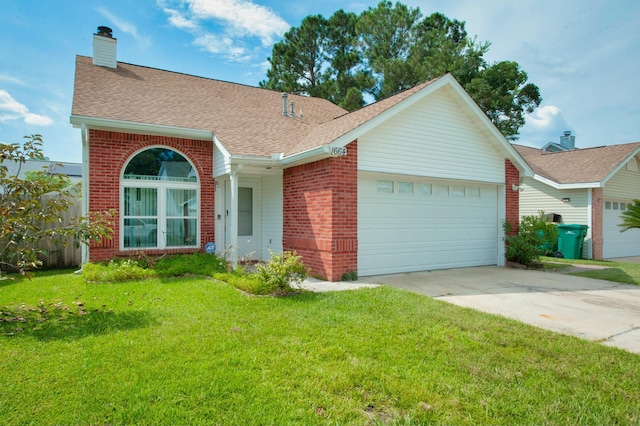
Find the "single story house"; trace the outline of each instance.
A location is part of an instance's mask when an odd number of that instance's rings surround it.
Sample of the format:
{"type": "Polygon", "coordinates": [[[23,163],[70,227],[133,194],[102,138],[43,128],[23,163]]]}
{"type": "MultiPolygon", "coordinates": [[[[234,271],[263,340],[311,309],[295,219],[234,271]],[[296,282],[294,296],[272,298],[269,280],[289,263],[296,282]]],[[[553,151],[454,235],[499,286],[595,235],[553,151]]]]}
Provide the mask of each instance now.
{"type": "Polygon", "coordinates": [[[295,95],[116,61],[116,40],[109,29],[102,26],[94,37],[94,57],[77,57],[71,124],[81,130],[83,151],[85,210],[118,209],[119,215],[113,238],[91,245],[84,261],[97,261],[144,252],[151,255],[214,249],[234,260],[267,260],[272,252],[295,250],[314,274],[334,282],[350,271],[362,276],[435,269],[504,264],[503,220],[518,221],[518,192],[511,189],[524,176],[532,175],[532,170],[451,75],[446,75],[350,113],[324,99],[295,95]]]}
{"type": "Polygon", "coordinates": [[[560,223],[588,225],[588,229],[584,246],[583,257],[587,258],[604,259],[640,255],[640,229],[633,229],[620,233],[621,214],[634,199],[640,199],[640,173],[637,166],[640,161],[640,143],[621,144],[582,149],[575,148],[575,137],[566,131],[560,139],[560,144],[551,143],[540,149],[517,145],[513,145],[535,173],[532,177],[524,177],[520,188],[520,215],[534,215],[541,211],[550,214],[557,214],[560,223]]]}
{"type": "Polygon", "coordinates": [[[47,160],[39,160],[29,159],[23,163],[5,162],[4,164],[7,168],[7,176],[16,176],[21,179],[23,179],[31,172],[46,171],[54,175],[63,174],[67,176],[72,183],[79,183],[82,179],[82,163],[62,162],[47,160]]]}

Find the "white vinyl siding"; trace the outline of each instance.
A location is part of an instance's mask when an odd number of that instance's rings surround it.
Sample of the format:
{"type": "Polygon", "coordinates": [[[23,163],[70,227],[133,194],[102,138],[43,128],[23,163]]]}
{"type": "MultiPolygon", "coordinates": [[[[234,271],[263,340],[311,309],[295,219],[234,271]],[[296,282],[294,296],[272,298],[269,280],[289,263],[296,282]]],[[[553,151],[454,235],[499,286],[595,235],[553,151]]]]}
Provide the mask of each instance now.
{"type": "Polygon", "coordinates": [[[621,205],[631,204],[634,199],[640,199],[640,174],[638,171],[630,170],[625,166],[614,175],[605,185],[603,192],[604,199],[603,214],[603,258],[610,258],[632,256],[636,256],[640,255],[640,229],[632,229],[621,233],[618,225],[621,221],[621,205]]]}
{"type": "Polygon", "coordinates": [[[359,138],[358,161],[358,170],[402,174],[449,179],[456,179],[497,183],[504,183],[504,157],[498,154],[498,150],[481,132],[481,127],[464,113],[464,109],[453,101],[444,89],[432,94],[415,105],[390,119],[366,134],[359,138]]]}
{"type": "Polygon", "coordinates": [[[562,222],[568,224],[578,224],[592,226],[589,222],[588,207],[588,195],[591,189],[557,189],[543,183],[530,178],[525,178],[524,183],[519,187],[523,190],[520,193],[519,211],[520,217],[527,216],[536,215],[541,211],[547,213],[554,213],[562,215],[562,222]],[[569,202],[563,202],[562,198],[570,198],[569,202]]]}
{"type": "Polygon", "coordinates": [[[262,227],[261,260],[268,260],[270,256],[269,250],[276,253],[282,252],[283,248],[282,244],[283,226],[283,186],[282,175],[265,177],[262,180],[262,203],[261,207],[262,213],[262,227]]]}
{"type": "Polygon", "coordinates": [[[230,172],[230,168],[226,166],[226,160],[224,155],[218,148],[214,143],[214,155],[213,174],[215,178],[223,176],[230,172]]]}

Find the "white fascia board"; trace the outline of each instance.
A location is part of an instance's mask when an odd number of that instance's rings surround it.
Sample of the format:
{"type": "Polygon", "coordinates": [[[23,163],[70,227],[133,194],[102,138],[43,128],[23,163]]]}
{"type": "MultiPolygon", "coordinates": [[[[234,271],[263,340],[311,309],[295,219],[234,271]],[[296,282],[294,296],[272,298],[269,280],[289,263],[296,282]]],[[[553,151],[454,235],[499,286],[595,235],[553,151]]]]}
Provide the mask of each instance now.
{"type": "Polygon", "coordinates": [[[534,174],[533,178],[538,181],[543,183],[556,189],[578,189],[597,188],[605,186],[603,182],[593,182],[581,183],[561,184],[536,174],[534,174]]]}
{"type": "Polygon", "coordinates": [[[602,182],[602,186],[618,172],[621,168],[625,167],[628,162],[634,157],[640,153],[640,147],[635,150],[629,155],[604,178],[602,182]]]}
{"type": "Polygon", "coordinates": [[[299,153],[286,157],[282,158],[279,162],[282,166],[289,166],[289,167],[309,162],[318,161],[330,157],[331,149],[329,145],[323,145],[318,147],[299,153]]]}
{"type": "Polygon", "coordinates": [[[146,134],[212,141],[214,136],[212,131],[160,125],[109,119],[72,115],[69,122],[76,127],[85,126],[92,129],[115,131],[122,131],[127,133],[146,134]]]}
{"type": "Polygon", "coordinates": [[[255,156],[241,155],[231,155],[228,159],[229,165],[239,165],[273,167],[279,167],[281,163],[278,159],[274,159],[270,157],[255,156]]]}

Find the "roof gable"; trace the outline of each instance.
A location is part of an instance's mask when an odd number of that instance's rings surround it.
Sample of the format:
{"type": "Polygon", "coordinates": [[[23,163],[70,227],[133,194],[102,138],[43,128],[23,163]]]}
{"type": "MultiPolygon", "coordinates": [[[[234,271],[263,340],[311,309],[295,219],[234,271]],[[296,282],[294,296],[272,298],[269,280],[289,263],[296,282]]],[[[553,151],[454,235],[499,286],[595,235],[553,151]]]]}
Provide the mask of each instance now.
{"type": "Polygon", "coordinates": [[[596,184],[602,185],[632,158],[640,153],[640,142],[635,143],[612,145],[593,148],[580,149],[558,152],[545,152],[539,149],[514,144],[514,147],[531,167],[535,175],[560,185],[585,184],[592,186],[596,184]]]}

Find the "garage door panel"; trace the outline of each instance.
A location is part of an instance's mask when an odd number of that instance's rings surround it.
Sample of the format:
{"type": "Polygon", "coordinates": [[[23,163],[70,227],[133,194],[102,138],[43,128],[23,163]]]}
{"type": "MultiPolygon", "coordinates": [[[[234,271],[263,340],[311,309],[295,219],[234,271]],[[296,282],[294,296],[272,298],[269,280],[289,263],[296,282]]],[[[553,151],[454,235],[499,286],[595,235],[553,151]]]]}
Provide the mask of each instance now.
{"type": "MultiPolygon", "coordinates": [[[[359,275],[367,275],[459,267],[497,264],[498,221],[497,216],[497,187],[489,185],[473,185],[467,192],[468,184],[456,182],[450,184],[421,182],[416,178],[415,188],[421,183],[432,186],[435,190],[430,194],[418,193],[414,194],[378,193],[377,177],[361,179],[359,187],[359,275]]],[[[403,176],[402,181],[406,182],[411,179],[403,176]]],[[[385,176],[380,180],[390,180],[385,176]]]]}
{"type": "Polygon", "coordinates": [[[635,256],[640,256],[640,229],[632,229],[621,233],[619,225],[622,221],[621,214],[632,201],[609,200],[605,200],[605,207],[603,213],[603,258],[609,258],[635,256]]]}

